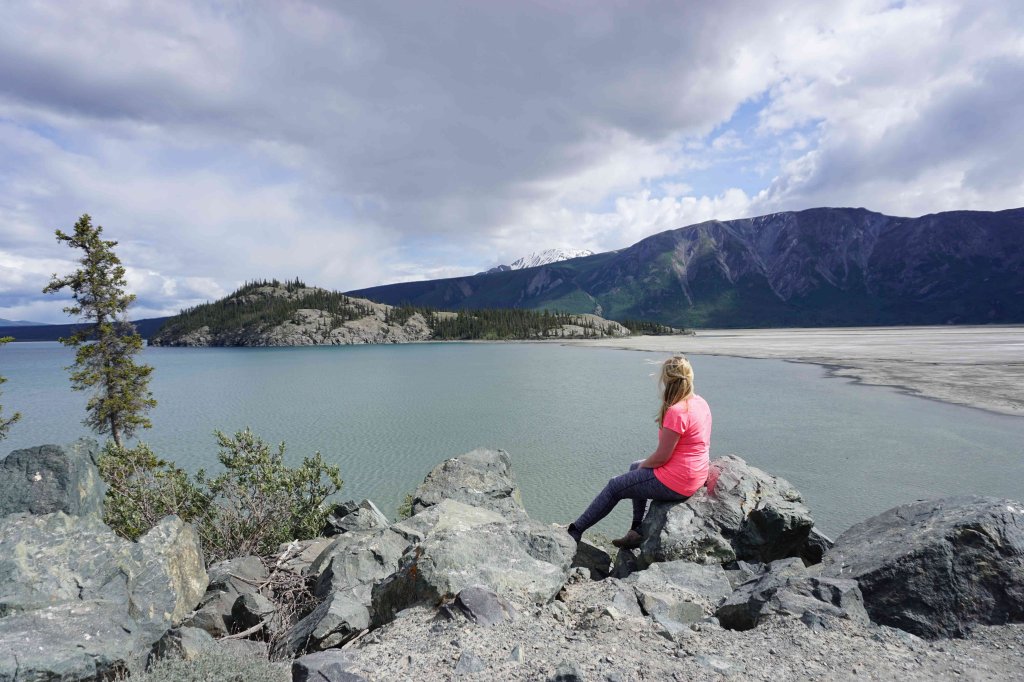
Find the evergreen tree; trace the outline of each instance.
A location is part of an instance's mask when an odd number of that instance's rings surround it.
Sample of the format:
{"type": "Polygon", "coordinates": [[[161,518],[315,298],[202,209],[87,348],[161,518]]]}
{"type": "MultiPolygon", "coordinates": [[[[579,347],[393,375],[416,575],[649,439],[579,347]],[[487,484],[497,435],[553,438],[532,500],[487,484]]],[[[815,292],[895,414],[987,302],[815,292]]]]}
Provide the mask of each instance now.
{"type": "MultiPolygon", "coordinates": [[[[10,426],[19,420],[21,416],[20,413],[15,412],[9,417],[3,417],[2,406],[0,406],[0,440],[6,437],[9,430],[10,426]]],[[[0,338],[0,347],[14,339],[8,336],[0,338]]],[[[8,381],[2,376],[0,376],[0,385],[8,381]]]]}
{"type": "Polygon", "coordinates": [[[137,428],[150,428],[151,422],[145,415],[156,403],[148,387],[153,367],[135,364],[134,357],[142,348],[142,339],[127,319],[126,310],[136,296],[126,293],[125,269],[112,249],[118,242],[102,239],[102,226],[93,227],[89,214],[83,214],[74,227],[74,235],[69,235],[58,229],[56,239],[82,251],[81,268],[64,277],[53,276],[43,293],[56,293],[65,288],[70,289],[75,304],[64,308],[69,315],[82,317],[87,324],[61,340],[65,345],[77,348],[75,364],[70,368],[72,389],[93,391],[87,404],[87,417],[83,422],[99,434],[110,434],[116,446],[122,447],[122,438],[132,438],[137,428]]]}

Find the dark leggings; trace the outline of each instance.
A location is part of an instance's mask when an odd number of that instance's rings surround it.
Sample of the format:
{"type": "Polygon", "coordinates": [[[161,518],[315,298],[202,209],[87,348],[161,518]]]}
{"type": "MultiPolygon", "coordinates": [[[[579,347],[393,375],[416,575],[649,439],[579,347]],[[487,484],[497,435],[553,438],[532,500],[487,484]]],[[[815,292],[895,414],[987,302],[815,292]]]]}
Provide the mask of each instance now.
{"type": "Polygon", "coordinates": [[[611,512],[617,503],[623,499],[633,499],[633,516],[631,528],[638,531],[646,512],[648,500],[673,501],[685,501],[688,496],[677,493],[666,486],[657,479],[652,469],[639,467],[641,460],[631,464],[627,473],[610,479],[608,483],[588,507],[573,524],[576,531],[580,534],[597,523],[611,512]]]}

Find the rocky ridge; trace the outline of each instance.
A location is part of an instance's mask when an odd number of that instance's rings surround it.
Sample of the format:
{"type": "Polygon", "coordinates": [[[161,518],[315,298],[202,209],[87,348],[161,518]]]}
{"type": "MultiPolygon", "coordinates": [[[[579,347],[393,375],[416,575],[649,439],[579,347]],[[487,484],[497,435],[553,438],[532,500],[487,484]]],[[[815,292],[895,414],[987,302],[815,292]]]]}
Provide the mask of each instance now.
{"type": "MultiPolygon", "coordinates": [[[[411,516],[391,523],[370,501],[337,504],[321,538],[283,545],[276,563],[309,583],[319,602],[297,622],[265,593],[268,565],[256,557],[240,557],[202,569],[201,551],[189,526],[170,516],[136,544],[115,537],[93,513],[11,511],[0,524],[0,680],[97,680],[159,656],[194,657],[213,647],[247,645],[250,656],[273,656],[282,680],[497,679],[541,680],[730,679],[846,679],[850,677],[921,679],[1007,679],[1024,668],[1024,504],[994,498],[955,498],[902,506],[856,525],[833,542],[814,530],[813,519],[794,486],[733,456],[713,460],[710,484],[686,502],[654,508],[643,526],[644,546],[611,557],[588,543],[575,544],[563,528],[534,521],[523,508],[508,453],[478,450],[440,463],[411,495],[411,516]]],[[[86,466],[88,447],[60,448],[70,467],[86,466]]],[[[0,478],[0,497],[16,498],[6,489],[39,483],[0,478]]],[[[33,449],[53,464],[54,449],[33,449]]]]}

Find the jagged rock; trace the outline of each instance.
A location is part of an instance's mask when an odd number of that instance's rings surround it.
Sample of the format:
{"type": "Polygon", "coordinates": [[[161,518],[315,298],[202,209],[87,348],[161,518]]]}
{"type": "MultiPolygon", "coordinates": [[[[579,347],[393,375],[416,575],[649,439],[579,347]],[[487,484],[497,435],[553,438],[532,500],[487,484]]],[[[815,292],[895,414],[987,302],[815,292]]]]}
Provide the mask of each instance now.
{"type": "Polygon", "coordinates": [[[799,555],[806,544],[813,520],[798,491],[785,480],[766,473],[732,455],[713,460],[708,485],[683,503],[653,502],[642,527],[641,565],[680,559],[701,563],[725,563],[738,559],[767,562],[783,557],[799,555]]]}
{"type": "MultiPolygon", "coordinates": [[[[266,621],[268,626],[277,609],[276,605],[267,598],[258,593],[246,593],[237,597],[232,607],[231,614],[233,621],[239,629],[248,629],[254,627],[260,623],[266,621]]],[[[273,630],[269,626],[267,630],[273,630]]]]}
{"type": "Polygon", "coordinates": [[[216,638],[224,637],[232,632],[234,624],[232,611],[237,595],[229,592],[216,590],[208,591],[195,611],[182,622],[184,626],[199,628],[216,638]]]}
{"type": "Polygon", "coordinates": [[[306,540],[297,540],[287,543],[282,543],[278,549],[278,565],[282,568],[303,577],[315,561],[333,542],[333,538],[322,537],[306,540]]]}
{"type": "Polygon", "coordinates": [[[256,594],[269,577],[269,571],[258,556],[245,556],[222,561],[210,566],[208,571],[209,583],[207,590],[194,612],[185,618],[183,625],[202,629],[215,637],[223,637],[236,629],[233,608],[239,596],[245,594],[256,594]]]}
{"type": "Polygon", "coordinates": [[[718,565],[706,565],[683,561],[675,561],[655,564],[643,571],[636,572],[623,581],[634,588],[638,600],[645,614],[651,616],[654,621],[672,633],[682,630],[686,625],[697,622],[714,613],[716,608],[733,590],[724,569],[718,565]]]}
{"type": "Polygon", "coordinates": [[[142,613],[143,618],[160,623],[162,628],[179,623],[189,614],[203,595],[208,585],[208,576],[198,534],[193,525],[183,522],[178,516],[166,516],[134,545],[141,555],[140,561],[142,568],[134,577],[132,588],[132,605],[142,613]]]}
{"type": "Polygon", "coordinates": [[[817,529],[812,528],[800,556],[809,565],[820,564],[825,553],[834,545],[834,541],[817,529]]]}
{"type": "Polygon", "coordinates": [[[480,658],[476,655],[469,651],[462,651],[457,662],[453,673],[458,676],[473,674],[482,672],[487,668],[487,664],[480,658]]]}
{"type": "Polygon", "coordinates": [[[319,597],[325,597],[335,591],[347,591],[353,593],[364,603],[369,604],[370,591],[373,585],[395,571],[401,558],[411,544],[404,536],[388,528],[373,532],[354,532],[341,535],[325,550],[310,567],[309,574],[318,576],[314,592],[319,597]]]}
{"type": "Polygon", "coordinates": [[[398,570],[373,588],[372,601],[373,622],[378,625],[390,621],[398,611],[419,604],[435,604],[474,584],[487,584],[498,594],[519,603],[544,603],[550,601],[565,583],[576,544],[565,531],[527,519],[517,521],[506,520],[468,527],[440,523],[402,557],[398,570]]]}
{"type": "Polygon", "coordinates": [[[193,660],[198,657],[208,648],[217,646],[216,640],[204,630],[192,627],[181,627],[169,630],[155,643],[150,651],[148,661],[147,668],[160,659],[169,657],[187,660],[193,660]]]}
{"type": "Polygon", "coordinates": [[[81,439],[67,446],[45,445],[12,451],[0,464],[0,517],[21,511],[39,515],[60,511],[70,515],[87,515],[102,516],[106,485],[100,477],[97,465],[99,446],[93,439],[81,439]]]}
{"type": "Polygon", "coordinates": [[[269,571],[259,557],[249,555],[219,562],[210,566],[209,571],[209,591],[223,591],[235,595],[251,593],[259,591],[259,586],[264,584],[269,577],[269,571]]]}
{"type": "Polygon", "coordinates": [[[293,660],[291,668],[293,682],[366,682],[366,678],[352,671],[353,664],[349,655],[337,650],[329,650],[306,655],[293,660]]]}
{"type": "Polygon", "coordinates": [[[430,533],[436,530],[460,529],[465,530],[492,523],[502,523],[507,519],[499,513],[491,510],[472,506],[450,499],[444,499],[436,505],[431,506],[409,518],[393,525],[390,529],[400,534],[412,543],[419,543],[430,533]]]}
{"type": "Polygon", "coordinates": [[[493,626],[515,618],[516,612],[511,603],[499,596],[487,587],[482,585],[473,585],[461,590],[456,597],[455,605],[470,621],[483,626],[493,626]]]}
{"type": "Polygon", "coordinates": [[[477,449],[457,457],[446,460],[432,470],[413,494],[412,511],[415,515],[447,498],[473,506],[492,510],[502,515],[517,518],[525,516],[519,488],[515,482],[509,454],[502,450],[477,449]]]}
{"type": "Polygon", "coordinates": [[[576,663],[568,662],[562,662],[557,666],[554,674],[548,678],[549,682],[585,682],[585,678],[580,668],[576,663]]]}
{"type": "Polygon", "coordinates": [[[823,575],[857,580],[868,612],[873,621],[901,629],[926,638],[965,636],[975,624],[1024,623],[1024,504],[1004,499],[970,496],[923,501],[894,508],[847,529],[824,556],[823,575]]]}
{"type": "Polygon", "coordinates": [[[634,550],[626,549],[619,549],[610,572],[610,576],[616,578],[623,579],[640,569],[637,562],[637,554],[634,550]]]}
{"type": "Polygon", "coordinates": [[[365,499],[353,507],[353,502],[348,502],[337,505],[328,517],[323,534],[327,536],[333,536],[355,531],[370,531],[389,526],[390,522],[371,500],[365,499]]]}
{"type": "Polygon", "coordinates": [[[370,622],[369,611],[363,602],[348,592],[335,592],[317,606],[311,613],[287,630],[274,646],[275,657],[291,657],[303,652],[314,652],[341,646],[361,632],[369,627],[370,622]]]}
{"type": "Polygon", "coordinates": [[[156,629],[154,639],[186,615],[200,598],[207,579],[198,538],[193,528],[176,517],[166,517],[136,544],[117,536],[97,518],[90,516],[69,516],[61,512],[39,516],[15,513],[0,520],[0,616],[65,603],[97,599],[121,603],[133,618],[156,629]]]}
{"type": "Polygon", "coordinates": [[[153,641],[129,615],[123,603],[98,600],[68,602],[19,613],[0,618],[0,680],[10,681],[31,680],[64,680],[68,681],[112,679],[119,674],[127,674],[129,666],[140,666],[153,641]]]}
{"type": "Polygon", "coordinates": [[[153,643],[171,626],[189,612],[205,588],[207,578],[195,530],[175,517],[166,517],[136,544],[117,536],[95,516],[69,516],[60,511],[45,515],[13,514],[0,519],[0,662],[19,656],[22,679],[87,679],[120,671],[127,660],[143,657],[153,643]]]}
{"type": "Polygon", "coordinates": [[[604,550],[584,541],[580,541],[577,545],[577,549],[571,567],[581,567],[587,571],[591,580],[601,580],[609,576],[611,572],[611,558],[604,550]]]}
{"type": "Polygon", "coordinates": [[[717,609],[716,614],[722,626],[728,629],[745,630],[755,627],[765,619],[774,616],[803,616],[807,614],[848,619],[863,623],[869,621],[856,580],[826,578],[796,574],[791,568],[775,572],[769,572],[741,586],[717,609]]]}

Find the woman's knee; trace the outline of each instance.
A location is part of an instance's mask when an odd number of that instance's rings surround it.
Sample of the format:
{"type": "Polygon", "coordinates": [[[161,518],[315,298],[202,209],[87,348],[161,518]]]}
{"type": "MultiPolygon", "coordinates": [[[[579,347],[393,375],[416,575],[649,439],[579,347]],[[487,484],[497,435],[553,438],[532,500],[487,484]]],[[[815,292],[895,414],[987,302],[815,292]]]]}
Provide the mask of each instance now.
{"type": "Polygon", "coordinates": [[[645,460],[637,460],[630,464],[629,469],[631,471],[633,471],[639,468],[641,463],[645,460]]]}

